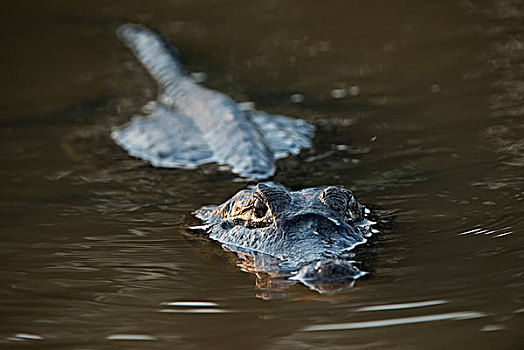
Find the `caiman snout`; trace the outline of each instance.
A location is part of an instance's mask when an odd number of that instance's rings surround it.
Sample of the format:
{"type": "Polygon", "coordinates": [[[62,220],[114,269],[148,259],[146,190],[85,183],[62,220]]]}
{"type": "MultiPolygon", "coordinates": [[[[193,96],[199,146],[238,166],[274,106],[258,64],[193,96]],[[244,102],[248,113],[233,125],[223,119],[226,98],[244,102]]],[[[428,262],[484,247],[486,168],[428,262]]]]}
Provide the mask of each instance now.
{"type": "Polygon", "coordinates": [[[342,219],[330,216],[329,213],[317,212],[309,212],[305,211],[294,215],[281,221],[280,227],[286,232],[297,234],[300,237],[312,237],[326,238],[344,236],[351,234],[353,231],[352,227],[350,226],[342,219]]]}
{"type": "Polygon", "coordinates": [[[324,226],[347,226],[347,224],[343,221],[330,215],[329,213],[325,213],[320,211],[303,211],[295,214],[290,217],[283,220],[288,224],[293,224],[301,225],[309,222],[313,225],[324,226]]]}

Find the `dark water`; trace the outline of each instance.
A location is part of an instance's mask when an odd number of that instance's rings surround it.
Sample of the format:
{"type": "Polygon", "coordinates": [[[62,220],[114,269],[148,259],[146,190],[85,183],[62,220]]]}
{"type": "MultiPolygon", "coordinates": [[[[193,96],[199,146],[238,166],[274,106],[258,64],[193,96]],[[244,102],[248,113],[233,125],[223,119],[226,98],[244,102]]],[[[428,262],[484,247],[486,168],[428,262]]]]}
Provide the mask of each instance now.
{"type": "Polygon", "coordinates": [[[2,26],[0,141],[1,148],[0,349],[15,349],[318,349],[524,349],[524,122],[524,4],[519,0],[489,1],[182,1],[25,1],[4,3],[2,26]],[[392,228],[377,236],[372,278],[358,281],[353,289],[334,296],[323,296],[298,285],[273,293],[278,288],[241,271],[249,265],[217,245],[188,235],[184,228],[192,222],[190,213],[203,205],[221,203],[246,184],[211,165],[193,171],[155,169],[126,156],[108,137],[111,127],[124,122],[157,94],[155,85],[113,34],[117,25],[127,21],[141,22],[161,32],[180,47],[190,71],[208,73],[206,85],[225,92],[238,101],[251,101],[268,112],[299,116],[318,125],[314,148],[296,157],[280,160],[274,181],[296,189],[308,186],[340,185],[354,190],[361,202],[375,204],[394,218],[392,228]],[[292,103],[293,94],[303,94],[303,103],[292,103]]]}

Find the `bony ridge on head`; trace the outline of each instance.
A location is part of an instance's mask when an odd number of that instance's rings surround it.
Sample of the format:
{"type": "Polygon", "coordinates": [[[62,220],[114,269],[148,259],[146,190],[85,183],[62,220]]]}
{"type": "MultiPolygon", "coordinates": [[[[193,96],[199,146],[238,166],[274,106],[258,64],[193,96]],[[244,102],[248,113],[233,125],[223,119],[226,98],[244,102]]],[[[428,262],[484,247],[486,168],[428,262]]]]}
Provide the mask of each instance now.
{"type": "Polygon", "coordinates": [[[273,215],[277,216],[281,213],[284,208],[288,206],[291,201],[291,197],[287,190],[274,186],[271,186],[265,183],[259,183],[256,188],[255,196],[258,196],[260,200],[266,204],[273,215]]]}

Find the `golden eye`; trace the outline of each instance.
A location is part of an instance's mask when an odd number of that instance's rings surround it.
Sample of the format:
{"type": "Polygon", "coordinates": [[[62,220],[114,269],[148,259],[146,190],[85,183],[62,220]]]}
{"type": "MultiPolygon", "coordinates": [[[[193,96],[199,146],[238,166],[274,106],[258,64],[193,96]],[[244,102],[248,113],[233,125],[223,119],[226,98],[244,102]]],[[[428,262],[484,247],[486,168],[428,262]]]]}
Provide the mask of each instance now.
{"type": "Polygon", "coordinates": [[[254,213],[256,218],[263,218],[267,212],[268,208],[264,202],[257,198],[254,203],[253,205],[254,209],[254,213]]]}

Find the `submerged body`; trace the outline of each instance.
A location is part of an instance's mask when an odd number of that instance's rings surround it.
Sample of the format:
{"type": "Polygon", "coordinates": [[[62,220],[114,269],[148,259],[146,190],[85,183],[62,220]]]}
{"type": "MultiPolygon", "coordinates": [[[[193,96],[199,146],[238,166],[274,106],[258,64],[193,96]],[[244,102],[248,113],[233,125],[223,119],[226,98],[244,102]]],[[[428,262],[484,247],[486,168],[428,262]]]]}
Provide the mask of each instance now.
{"type": "Polygon", "coordinates": [[[193,168],[204,163],[215,162],[230,167],[232,172],[249,179],[266,179],[275,173],[275,159],[298,153],[302,147],[310,147],[313,128],[310,124],[302,120],[281,116],[271,116],[259,111],[244,112],[227,96],[219,92],[205,88],[195,83],[191,77],[187,75],[178,58],[175,49],[166,44],[159,35],[146,28],[137,25],[127,24],[119,27],[118,34],[125,44],[133,50],[139,60],[159,84],[161,90],[161,94],[153,112],[148,117],[135,117],[128,125],[121,129],[113,130],[112,138],[132,155],[147,160],[154,166],[165,167],[193,168]]]}
{"type": "Polygon", "coordinates": [[[309,287],[320,292],[330,292],[352,284],[358,278],[365,274],[356,267],[349,259],[353,257],[351,250],[356,246],[365,242],[370,235],[372,222],[366,219],[366,209],[356,201],[351,191],[336,187],[318,188],[310,188],[299,191],[290,191],[282,186],[271,183],[261,183],[256,186],[241,191],[221,205],[214,207],[205,207],[196,212],[196,216],[204,222],[203,228],[208,232],[210,238],[222,243],[227,249],[252,257],[252,264],[257,265],[259,271],[263,271],[270,274],[290,277],[305,284],[309,287]]]}

